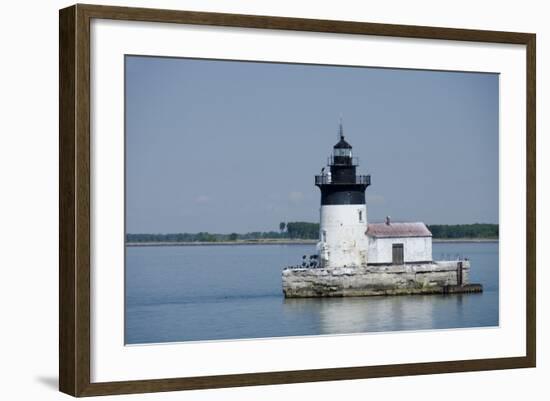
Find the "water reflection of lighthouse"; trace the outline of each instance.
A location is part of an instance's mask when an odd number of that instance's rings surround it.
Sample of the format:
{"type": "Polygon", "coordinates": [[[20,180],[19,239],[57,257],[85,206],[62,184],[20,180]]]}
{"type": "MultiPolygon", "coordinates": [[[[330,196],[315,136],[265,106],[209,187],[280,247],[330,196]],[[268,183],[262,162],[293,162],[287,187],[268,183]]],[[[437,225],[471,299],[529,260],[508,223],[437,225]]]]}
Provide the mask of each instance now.
{"type": "Polygon", "coordinates": [[[317,246],[320,258],[320,266],[326,268],[352,266],[367,266],[368,239],[366,235],[367,227],[367,209],[365,201],[365,190],[370,184],[370,175],[356,175],[357,159],[352,156],[352,146],[344,139],[343,126],[340,122],[339,133],[339,142],[333,147],[333,154],[329,157],[328,170],[323,169],[322,174],[315,177],[315,185],[321,189],[320,228],[320,241],[317,246]]]}

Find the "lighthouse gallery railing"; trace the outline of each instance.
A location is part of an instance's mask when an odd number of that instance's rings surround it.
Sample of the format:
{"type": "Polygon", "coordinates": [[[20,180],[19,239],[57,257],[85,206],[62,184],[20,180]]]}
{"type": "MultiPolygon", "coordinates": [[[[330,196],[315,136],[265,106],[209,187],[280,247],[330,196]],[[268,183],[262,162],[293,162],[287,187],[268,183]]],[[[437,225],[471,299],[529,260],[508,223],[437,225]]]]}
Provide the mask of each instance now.
{"type": "Polygon", "coordinates": [[[315,175],[315,185],[336,184],[360,184],[369,186],[371,184],[370,175],[357,175],[354,180],[343,182],[334,183],[331,176],[327,175],[315,175]]]}

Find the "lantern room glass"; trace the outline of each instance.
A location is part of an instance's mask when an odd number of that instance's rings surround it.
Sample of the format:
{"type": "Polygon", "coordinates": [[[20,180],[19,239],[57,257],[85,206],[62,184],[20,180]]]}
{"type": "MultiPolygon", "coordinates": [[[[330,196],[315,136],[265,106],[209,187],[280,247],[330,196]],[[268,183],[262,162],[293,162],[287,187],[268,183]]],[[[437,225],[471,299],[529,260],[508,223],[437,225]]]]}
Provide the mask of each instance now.
{"type": "Polygon", "coordinates": [[[351,149],[343,148],[335,148],[334,151],[334,156],[337,157],[352,157],[352,151],[351,149]]]}

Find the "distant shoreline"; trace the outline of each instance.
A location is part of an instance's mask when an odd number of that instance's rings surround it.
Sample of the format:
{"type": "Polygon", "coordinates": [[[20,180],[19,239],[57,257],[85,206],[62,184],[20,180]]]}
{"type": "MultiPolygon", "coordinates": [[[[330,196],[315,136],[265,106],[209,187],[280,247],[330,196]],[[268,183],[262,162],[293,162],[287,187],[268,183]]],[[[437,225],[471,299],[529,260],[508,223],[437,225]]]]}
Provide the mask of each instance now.
{"type": "Polygon", "coordinates": [[[199,241],[167,242],[126,242],[126,246],[134,247],[141,246],[200,246],[207,245],[211,246],[218,245],[315,245],[319,240],[295,239],[297,240],[289,239],[262,239],[260,240],[247,240],[225,241],[199,241]]]}
{"type": "Polygon", "coordinates": [[[500,239],[496,238],[497,239],[491,238],[455,238],[457,239],[434,238],[431,242],[438,243],[498,243],[500,239]]]}
{"type": "MultiPolygon", "coordinates": [[[[197,241],[171,242],[128,242],[124,245],[128,247],[142,247],[165,246],[211,246],[220,245],[224,246],[237,245],[315,245],[319,240],[295,239],[263,239],[261,240],[248,240],[226,241],[211,241],[213,242],[197,241]]],[[[499,239],[467,238],[460,238],[455,239],[433,239],[433,243],[498,243],[499,239]]]]}

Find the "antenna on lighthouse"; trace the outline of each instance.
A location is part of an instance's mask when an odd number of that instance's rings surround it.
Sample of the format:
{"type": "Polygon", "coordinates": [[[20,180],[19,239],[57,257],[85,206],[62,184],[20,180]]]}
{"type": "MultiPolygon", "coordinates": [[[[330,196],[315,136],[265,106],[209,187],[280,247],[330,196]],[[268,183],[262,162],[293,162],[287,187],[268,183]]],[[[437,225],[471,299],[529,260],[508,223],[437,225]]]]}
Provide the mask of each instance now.
{"type": "Polygon", "coordinates": [[[339,139],[343,139],[344,138],[343,129],[343,119],[342,114],[340,114],[339,127],[339,139]]]}

